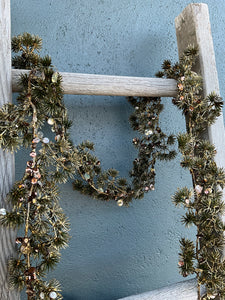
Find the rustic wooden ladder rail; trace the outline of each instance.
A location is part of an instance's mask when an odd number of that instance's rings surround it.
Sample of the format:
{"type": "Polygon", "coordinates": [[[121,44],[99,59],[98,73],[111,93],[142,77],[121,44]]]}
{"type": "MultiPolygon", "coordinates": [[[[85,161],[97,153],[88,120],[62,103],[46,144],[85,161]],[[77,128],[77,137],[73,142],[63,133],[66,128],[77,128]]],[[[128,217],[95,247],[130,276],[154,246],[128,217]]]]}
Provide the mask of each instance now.
{"type": "MultiPolygon", "coordinates": [[[[170,97],[176,95],[176,82],[172,79],[165,79],[98,75],[65,73],[61,73],[63,78],[63,85],[65,94],[105,95],[136,96],[155,96],[170,97]]],[[[204,94],[206,95],[213,91],[219,94],[219,89],[213,44],[211,33],[208,9],[207,4],[190,4],[184,10],[175,20],[176,29],[179,55],[181,55],[184,49],[190,44],[198,46],[199,50],[199,60],[197,68],[203,77],[204,87],[204,94]]],[[[20,91],[17,82],[19,74],[28,71],[11,69],[11,31],[10,8],[10,0],[0,0],[0,106],[7,102],[11,101],[12,92],[20,91]]],[[[178,299],[193,300],[197,299],[196,280],[188,280],[167,287],[142,294],[123,298],[125,300],[171,300],[178,299]]],[[[7,259],[13,254],[16,234],[14,231],[0,227],[0,300],[19,300],[19,294],[15,291],[9,291],[7,284],[7,259]]],[[[8,207],[4,200],[7,193],[12,186],[14,179],[14,159],[13,155],[0,150],[0,207],[8,207]]],[[[220,167],[225,167],[225,138],[224,131],[223,116],[221,115],[217,120],[215,124],[208,129],[208,138],[217,147],[217,152],[216,161],[220,167]]]]}

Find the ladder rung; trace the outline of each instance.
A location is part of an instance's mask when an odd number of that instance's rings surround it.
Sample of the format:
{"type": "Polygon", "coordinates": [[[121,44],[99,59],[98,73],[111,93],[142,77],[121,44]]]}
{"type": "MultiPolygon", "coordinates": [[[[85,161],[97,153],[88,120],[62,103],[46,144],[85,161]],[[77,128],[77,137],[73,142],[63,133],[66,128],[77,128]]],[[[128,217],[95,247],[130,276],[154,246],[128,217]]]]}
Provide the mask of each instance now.
{"type": "MultiPolygon", "coordinates": [[[[65,95],[66,94],[83,95],[98,95],[121,96],[135,96],[166,97],[172,97],[176,95],[177,91],[177,85],[174,79],[153,78],[139,77],[116,76],[106,75],[84,74],[77,73],[73,73],[59,72],[62,76],[63,80],[63,87],[65,95]]],[[[17,92],[21,90],[18,84],[19,77],[21,73],[24,74],[29,72],[28,70],[12,69],[12,91],[17,92]]]]}

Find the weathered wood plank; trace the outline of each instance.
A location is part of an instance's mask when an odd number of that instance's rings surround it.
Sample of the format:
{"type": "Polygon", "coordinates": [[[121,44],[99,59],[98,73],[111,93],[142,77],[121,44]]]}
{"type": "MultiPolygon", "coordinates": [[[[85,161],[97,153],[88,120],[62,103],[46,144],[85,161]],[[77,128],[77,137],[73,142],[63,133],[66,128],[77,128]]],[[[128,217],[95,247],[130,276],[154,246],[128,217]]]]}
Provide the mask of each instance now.
{"type": "Polygon", "coordinates": [[[177,283],[157,290],[155,290],[137,295],[135,295],[119,299],[117,300],[177,300],[175,299],[184,300],[197,300],[197,290],[196,279],[186,281],[177,283]]]}
{"type": "MultiPolygon", "coordinates": [[[[90,95],[99,95],[122,96],[134,96],[171,97],[175,96],[177,92],[177,88],[176,81],[172,79],[153,78],[137,77],[117,76],[101,75],[89,74],[69,73],[63,72],[59,74],[61,74],[63,79],[63,88],[65,94],[90,95]]],[[[24,70],[12,69],[12,88],[13,92],[17,92],[21,90],[18,84],[19,76],[22,72],[23,75],[29,71],[24,70]]]]}
{"type": "MultiPolygon", "coordinates": [[[[209,17],[208,7],[206,4],[198,3],[187,5],[184,10],[175,20],[178,48],[179,54],[181,55],[186,47],[191,44],[197,46],[199,50],[199,60],[195,68],[196,71],[201,73],[203,78],[204,92],[205,97],[213,91],[220,95],[214,50],[209,17]]],[[[208,139],[217,147],[216,161],[219,166],[225,167],[225,135],[223,117],[223,113],[216,121],[208,130],[208,139]]],[[[225,193],[224,195],[224,201],[225,199],[225,193]]]]}
{"type": "MultiPolygon", "coordinates": [[[[205,96],[213,92],[220,94],[218,78],[214,50],[209,17],[208,6],[205,4],[189,4],[184,10],[175,20],[178,44],[178,48],[180,55],[187,46],[189,44],[197,45],[199,49],[199,61],[195,67],[196,71],[200,72],[203,78],[204,90],[204,94],[205,96]],[[185,39],[181,38],[185,31],[185,39]]],[[[217,152],[215,159],[218,166],[225,168],[225,136],[223,114],[220,115],[220,116],[212,126],[208,128],[208,140],[215,145],[217,152]]],[[[225,188],[223,191],[223,199],[225,202],[225,188]]],[[[223,216],[223,221],[225,221],[225,216],[223,216]]],[[[225,248],[224,250],[224,256],[225,254],[225,248]]]]}
{"type": "MultiPolygon", "coordinates": [[[[11,93],[12,95],[11,86],[11,29],[10,6],[10,0],[0,0],[0,106],[7,102],[11,101],[11,93]]],[[[19,294],[15,291],[9,291],[8,285],[7,262],[10,256],[14,255],[15,238],[16,232],[9,229],[4,228],[0,226],[0,300],[19,300],[19,294]]],[[[14,157],[12,154],[4,152],[0,149],[0,208],[4,208],[8,209],[9,207],[5,200],[6,195],[12,186],[14,179],[14,157]]]]}

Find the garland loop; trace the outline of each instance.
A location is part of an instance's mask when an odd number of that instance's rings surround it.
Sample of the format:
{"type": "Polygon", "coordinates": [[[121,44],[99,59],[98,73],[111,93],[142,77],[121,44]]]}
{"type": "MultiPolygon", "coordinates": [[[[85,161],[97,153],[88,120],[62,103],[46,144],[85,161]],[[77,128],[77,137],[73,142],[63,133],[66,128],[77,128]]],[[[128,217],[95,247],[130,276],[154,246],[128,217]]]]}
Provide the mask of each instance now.
{"type": "Polygon", "coordinates": [[[0,208],[0,225],[24,228],[24,236],[16,238],[18,257],[9,261],[10,284],[13,288],[26,289],[28,300],[45,299],[62,299],[59,283],[55,280],[47,282],[43,279],[49,269],[53,268],[59,260],[60,256],[59,250],[67,245],[69,238],[69,223],[58,203],[58,183],[65,183],[71,178],[75,179],[73,184],[74,189],[98,199],[116,201],[119,206],[128,205],[131,200],[142,198],[144,193],[155,189],[155,164],[157,160],[169,160],[175,156],[175,151],[169,149],[174,142],[174,136],[163,133],[159,126],[159,115],[163,108],[160,98],[136,98],[130,97],[128,100],[135,109],[130,118],[131,126],[140,134],[132,140],[139,154],[133,163],[133,168],[130,173],[132,183],[118,176],[118,171],[113,168],[102,172],[100,160],[93,154],[94,146],[92,142],[85,141],[75,147],[69,137],[69,130],[72,124],[68,118],[67,111],[63,102],[62,78],[59,73],[54,70],[49,56],[40,57],[38,53],[41,48],[41,39],[37,36],[26,33],[12,38],[12,48],[15,53],[22,53],[13,58],[13,67],[30,70],[29,75],[21,75],[20,82],[22,90],[17,99],[18,104],[5,104],[0,110],[0,146],[5,150],[15,151],[23,146],[31,149],[23,178],[14,184],[12,191],[8,194],[7,199],[12,205],[12,210],[7,212],[5,208],[0,208]],[[45,124],[50,126],[55,138],[45,137],[41,130],[45,124]]]}

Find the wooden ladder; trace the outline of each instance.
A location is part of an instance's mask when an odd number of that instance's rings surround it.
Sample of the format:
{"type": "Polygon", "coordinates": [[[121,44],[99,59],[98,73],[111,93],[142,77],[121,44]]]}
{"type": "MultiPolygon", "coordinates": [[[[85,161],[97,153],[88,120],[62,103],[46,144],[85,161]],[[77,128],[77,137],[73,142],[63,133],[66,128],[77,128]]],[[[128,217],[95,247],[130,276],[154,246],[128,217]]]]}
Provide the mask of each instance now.
{"type": "MultiPolygon", "coordinates": [[[[134,77],[99,75],[68,73],[61,73],[63,80],[63,86],[65,94],[104,95],[129,96],[149,96],[172,97],[176,95],[177,91],[177,85],[175,80],[171,79],[165,79],[134,77]]],[[[190,4],[184,10],[175,20],[179,56],[189,44],[197,46],[199,50],[199,60],[197,66],[197,71],[203,76],[204,92],[204,97],[213,91],[219,94],[219,87],[209,18],[208,5],[199,3],[200,4],[190,4]]],[[[17,92],[20,88],[17,83],[19,75],[28,71],[11,69],[11,31],[10,8],[10,0],[0,0],[0,106],[7,102],[11,102],[12,92],[17,92]]],[[[13,255],[16,235],[16,231],[6,228],[0,227],[0,300],[18,300],[20,297],[16,291],[9,291],[7,283],[7,262],[9,257],[13,255]]],[[[157,290],[134,296],[123,298],[125,300],[171,300],[178,299],[193,300],[197,299],[196,280],[193,279],[182,282],[157,290]]],[[[14,155],[0,150],[0,207],[9,208],[5,202],[6,195],[12,187],[14,180],[14,155]]],[[[215,145],[217,150],[216,159],[218,166],[225,167],[225,137],[224,130],[223,115],[221,115],[213,125],[208,130],[208,139],[215,145]]]]}

